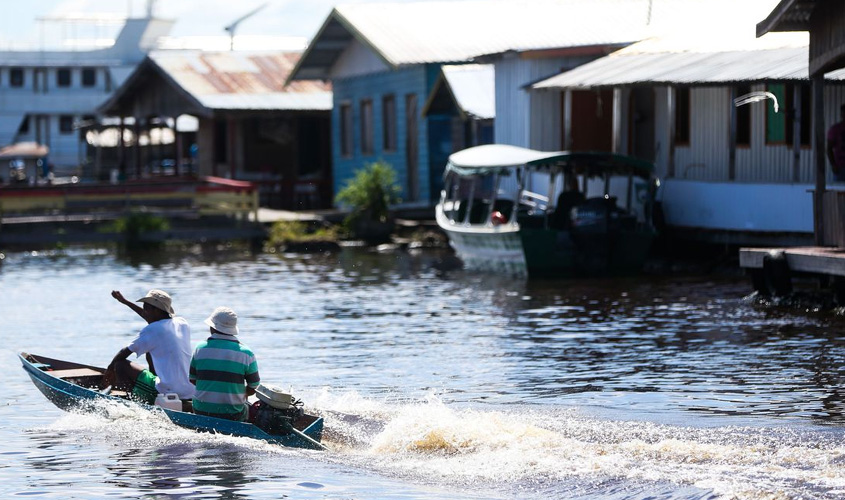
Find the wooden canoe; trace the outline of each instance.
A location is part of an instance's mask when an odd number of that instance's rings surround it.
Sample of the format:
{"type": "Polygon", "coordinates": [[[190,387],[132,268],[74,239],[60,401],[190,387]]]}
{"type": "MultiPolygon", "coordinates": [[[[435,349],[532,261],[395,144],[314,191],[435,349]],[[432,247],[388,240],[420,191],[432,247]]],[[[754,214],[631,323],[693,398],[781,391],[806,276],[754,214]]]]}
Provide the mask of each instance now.
{"type": "Polygon", "coordinates": [[[325,446],[320,443],[323,427],[323,418],[306,414],[293,423],[293,429],[289,433],[282,435],[271,434],[250,423],[233,421],[143,404],[130,400],[125,392],[117,391],[104,391],[103,368],[21,352],[19,357],[24,369],[38,389],[53,403],[59,408],[66,411],[78,411],[101,412],[105,408],[97,403],[103,401],[112,401],[144,408],[150,411],[161,411],[174,423],[180,426],[201,431],[253,438],[289,447],[325,450],[325,446]]]}

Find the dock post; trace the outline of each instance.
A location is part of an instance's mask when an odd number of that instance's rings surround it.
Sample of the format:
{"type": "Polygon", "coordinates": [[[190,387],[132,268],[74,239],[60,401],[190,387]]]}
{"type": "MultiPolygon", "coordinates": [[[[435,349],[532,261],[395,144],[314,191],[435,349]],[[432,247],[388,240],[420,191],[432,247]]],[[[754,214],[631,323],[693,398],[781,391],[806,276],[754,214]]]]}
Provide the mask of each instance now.
{"type": "Polygon", "coordinates": [[[824,193],[826,189],[826,168],[825,133],[824,104],[824,77],[823,72],[812,76],[812,99],[814,128],[814,152],[815,174],[815,191],[813,199],[814,231],[815,246],[824,246],[824,193]]]}

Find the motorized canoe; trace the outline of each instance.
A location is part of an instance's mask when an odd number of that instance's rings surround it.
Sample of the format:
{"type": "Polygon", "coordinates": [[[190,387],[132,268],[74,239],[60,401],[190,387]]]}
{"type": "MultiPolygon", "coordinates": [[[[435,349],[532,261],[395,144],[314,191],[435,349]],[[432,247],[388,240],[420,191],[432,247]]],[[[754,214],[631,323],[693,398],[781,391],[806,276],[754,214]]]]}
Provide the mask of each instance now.
{"type": "Polygon", "coordinates": [[[304,414],[297,420],[291,423],[292,427],[285,434],[271,434],[250,423],[227,420],[138,403],[129,399],[126,393],[113,390],[106,390],[103,378],[104,368],[50,358],[22,352],[19,357],[23,367],[37,388],[53,403],[59,408],[66,411],[103,412],[106,406],[98,403],[109,401],[138,406],[151,411],[161,411],[174,423],[180,426],[196,430],[258,439],[288,447],[325,450],[325,446],[320,443],[323,427],[323,418],[316,416],[304,414]]]}

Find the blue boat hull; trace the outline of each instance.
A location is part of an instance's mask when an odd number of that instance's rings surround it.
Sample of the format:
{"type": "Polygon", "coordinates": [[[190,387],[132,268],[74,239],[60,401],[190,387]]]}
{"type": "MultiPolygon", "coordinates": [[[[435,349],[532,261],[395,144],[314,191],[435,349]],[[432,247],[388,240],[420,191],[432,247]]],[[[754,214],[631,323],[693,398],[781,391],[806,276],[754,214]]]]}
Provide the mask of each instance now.
{"type": "Polygon", "coordinates": [[[57,360],[21,353],[19,357],[23,367],[41,393],[59,408],[66,411],[102,412],[105,407],[100,402],[107,401],[136,406],[152,411],[161,411],[176,425],[201,431],[253,438],[288,447],[325,450],[320,442],[323,428],[323,419],[318,417],[301,430],[294,429],[290,434],[282,435],[269,434],[251,423],[238,422],[136,403],[120,397],[102,393],[53,375],[50,370],[53,365],[61,364],[64,369],[79,369],[102,373],[102,368],[57,360]]]}

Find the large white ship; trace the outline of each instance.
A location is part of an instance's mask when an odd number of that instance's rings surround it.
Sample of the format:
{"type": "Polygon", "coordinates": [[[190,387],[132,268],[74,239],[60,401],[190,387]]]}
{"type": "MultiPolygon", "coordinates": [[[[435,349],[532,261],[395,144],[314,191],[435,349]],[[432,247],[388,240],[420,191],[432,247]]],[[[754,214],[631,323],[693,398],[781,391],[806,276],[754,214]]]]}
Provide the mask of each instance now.
{"type": "MultiPolygon", "coordinates": [[[[22,142],[35,142],[49,147],[47,162],[56,176],[78,175],[86,161],[87,150],[78,130],[78,124],[93,117],[96,109],[125,79],[144,58],[171,29],[173,21],[154,18],[150,7],[145,18],[127,18],[112,45],[106,48],[89,50],[0,50],[0,147],[22,142]]],[[[5,165],[0,165],[0,178],[7,179],[8,172],[5,165]]]]}

